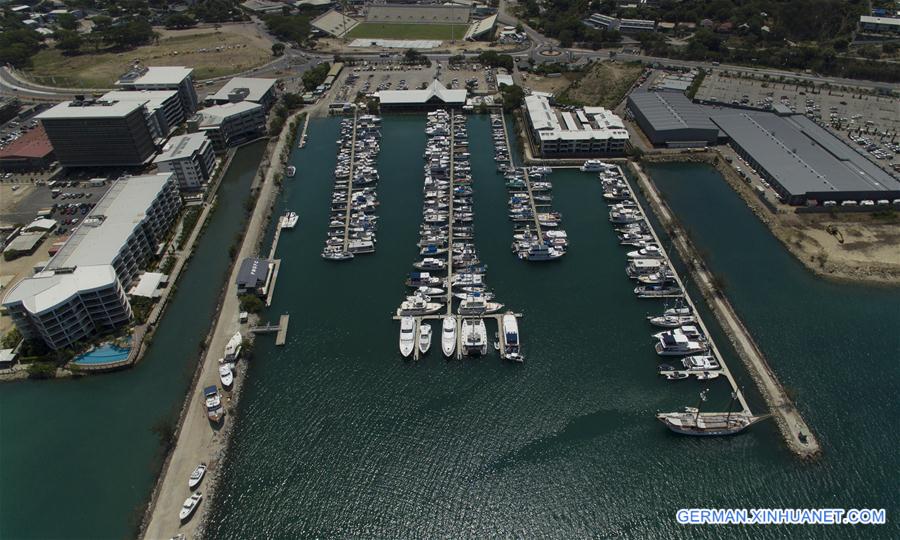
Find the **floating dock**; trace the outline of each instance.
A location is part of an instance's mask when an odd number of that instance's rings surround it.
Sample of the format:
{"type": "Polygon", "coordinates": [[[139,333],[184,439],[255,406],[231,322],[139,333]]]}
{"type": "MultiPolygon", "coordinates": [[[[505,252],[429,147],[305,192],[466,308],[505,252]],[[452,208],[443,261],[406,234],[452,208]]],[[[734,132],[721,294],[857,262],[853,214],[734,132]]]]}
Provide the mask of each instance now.
{"type": "MultiPolygon", "coordinates": [[[[810,458],[820,454],[821,449],[817,440],[769,366],[764,356],[726,298],[716,293],[712,277],[702,264],[682,234],[672,238],[686,265],[695,273],[695,281],[707,297],[708,303],[722,325],[730,334],[734,345],[766,401],[787,444],[794,453],[805,458],[810,458]]],[[[646,191],[647,197],[661,223],[675,227],[677,223],[660,196],[655,186],[637,164],[632,164],[639,183],[646,191]]],[[[734,385],[733,379],[729,372],[729,381],[734,385]]],[[[727,369],[719,357],[723,370],[727,369]]]]}
{"type": "Polygon", "coordinates": [[[289,314],[283,314],[280,318],[276,338],[275,344],[278,346],[283,346],[285,343],[288,329],[289,319],[289,314]]]}
{"type": "Polygon", "coordinates": [[[347,252],[349,248],[349,235],[350,221],[353,207],[352,202],[353,184],[355,164],[356,137],[357,131],[358,109],[354,107],[353,125],[352,129],[349,172],[347,183],[347,196],[344,228],[343,245],[343,251],[347,252]]]}
{"type": "Polygon", "coordinates": [[[272,301],[273,301],[276,282],[279,272],[281,261],[280,259],[276,259],[271,261],[273,265],[271,282],[269,284],[266,298],[265,303],[267,307],[271,306],[272,301]]]}

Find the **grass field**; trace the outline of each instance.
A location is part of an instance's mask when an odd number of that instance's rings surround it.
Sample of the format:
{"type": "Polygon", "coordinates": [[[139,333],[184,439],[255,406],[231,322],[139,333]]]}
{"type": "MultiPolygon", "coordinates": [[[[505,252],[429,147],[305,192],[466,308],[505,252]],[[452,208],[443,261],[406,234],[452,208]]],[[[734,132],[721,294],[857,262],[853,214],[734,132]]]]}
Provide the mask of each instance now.
{"type": "Polygon", "coordinates": [[[39,83],[53,86],[79,88],[110,88],[117,79],[137,59],[147,66],[174,65],[186,65],[194,68],[193,79],[198,80],[241,72],[264,63],[272,58],[271,51],[264,48],[261,41],[240,33],[228,32],[227,27],[218,32],[183,31],[184,33],[162,36],[158,44],[143,46],[125,52],[102,50],[98,52],[86,46],[79,55],[65,56],[58,50],[51,48],[41,50],[32,59],[33,67],[28,73],[29,78],[39,83]]]}
{"type": "Polygon", "coordinates": [[[458,25],[440,24],[406,24],[384,23],[361,23],[350,31],[347,36],[352,39],[359,38],[386,39],[411,40],[462,40],[467,29],[467,25],[463,24],[458,25]]]}
{"type": "Polygon", "coordinates": [[[574,82],[559,97],[559,102],[583,105],[600,106],[612,109],[620,103],[631,86],[642,73],[642,67],[638,64],[633,64],[601,62],[593,65],[591,70],[582,77],[574,82]]]}

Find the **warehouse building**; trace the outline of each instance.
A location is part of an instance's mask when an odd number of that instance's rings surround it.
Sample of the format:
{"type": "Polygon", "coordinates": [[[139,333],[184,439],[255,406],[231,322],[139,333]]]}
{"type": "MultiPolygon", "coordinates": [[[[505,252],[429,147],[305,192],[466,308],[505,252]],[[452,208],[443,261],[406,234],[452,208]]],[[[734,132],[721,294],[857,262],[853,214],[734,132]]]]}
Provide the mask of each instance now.
{"type": "Polygon", "coordinates": [[[186,117],[198,109],[198,99],[193,84],[192,73],[193,69],[181,66],[164,66],[148,67],[137,65],[119,78],[116,85],[126,90],[177,90],[186,117]]]}
{"type": "Polygon", "coordinates": [[[247,101],[260,104],[267,112],[276,101],[276,93],[275,89],[276,79],[235,77],[227,83],[216,93],[207,97],[205,101],[207,105],[217,105],[247,101]]]}
{"type": "Polygon", "coordinates": [[[854,149],[805,116],[794,114],[779,114],[768,112],[709,108],[711,119],[728,137],[731,145],[780,195],[785,202],[792,205],[823,204],[827,201],[838,203],[845,201],[882,201],[900,198],[900,182],[854,149]]]}
{"type": "Polygon", "coordinates": [[[525,109],[528,120],[530,137],[534,152],[542,157],[604,157],[624,155],[629,137],[620,118],[610,111],[601,107],[586,107],[573,111],[560,111],[551,106],[546,96],[533,94],[525,98],[525,109]]]}
{"type": "Polygon", "coordinates": [[[197,190],[211,178],[215,165],[215,155],[211,142],[205,133],[199,132],[173,137],[169,140],[154,160],[160,172],[170,172],[175,175],[176,180],[181,190],[197,190]]]}
{"type": "Polygon", "coordinates": [[[41,271],[17,283],[4,297],[3,304],[24,338],[41,338],[51,349],[61,349],[95,334],[113,330],[131,321],[132,312],[125,291],[148,259],[157,252],[180,208],[181,203],[173,174],[166,173],[122,178],[116,181],[72,235],[41,271]]]}
{"type": "Polygon", "coordinates": [[[153,135],[147,122],[147,111],[140,101],[111,102],[87,100],[76,100],[61,103],[35,116],[42,123],[60,164],[64,167],[139,166],[149,163],[155,151],[153,135]]]}
{"type": "Polygon", "coordinates": [[[105,94],[99,99],[103,101],[135,102],[143,105],[148,126],[154,139],[164,139],[187,118],[181,102],[178,92],[174,90],[141,90],[139,91],[112,91],[105,94]]]}
{"type": "Polygon", "coordinates": [[[9,172],[22,172],[42,170],[49,168],[55,158],[52,145],[43,126],[39,124],[0,150],[0,171],[9,172]]]}
{"type": "Polygon", "coordinates": [[[203,132],[209,137],[216,152],[223,152],[232,147],[254,139],[265,134],[266,126],[265,113],[261,105],[247,101],[235,103],[229,103],[205,108],[197,112],[188,122],[188,131],[192,133],[203,132]]]}
{"type": "Polygon", "coordinates": [[[421,111],[434,110],[442,108],[460,108],[465,105],[467,94],[467,89],[448,89],[439,81],[435,79],[425,90],[384,90],[374,93],[379,100],[381,109],[385,111],[391,110],[398,111],[421,111]]]}
{"type": "Polygon", "coordinates": [[[673,148],[702,147],[716,144],[719,137],[719,129],[709,118],[709,114],[707,109],[690,101],[683,93],[675,91],[650,91],[638,90],[630,94],[627,101],[628,110],[643,132],[653,145],[673,148]]]}

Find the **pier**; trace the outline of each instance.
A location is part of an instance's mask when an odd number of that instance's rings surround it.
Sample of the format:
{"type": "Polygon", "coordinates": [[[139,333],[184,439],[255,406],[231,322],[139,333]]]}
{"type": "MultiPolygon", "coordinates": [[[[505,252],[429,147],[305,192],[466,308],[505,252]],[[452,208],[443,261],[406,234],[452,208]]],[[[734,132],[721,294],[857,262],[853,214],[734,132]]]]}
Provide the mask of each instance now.
{"type": "Polygon", "coordinates": [[[358,109],[354,107],[353,123],[351,141],[350,159],[347,191],[347,195],[343,241],[343,251],[347,253],[349,246],[349,235],[350,221],[353,207],[352,203],[353,183],[355,163],[356,141],[358,113],[358,109]]]}
{"type": "Polygon", "coordinates": [[[289,314],[280,315],[279,324],[266,323],[268,324],[250,327],[250,332],[254,334],[262,334],[277,333],[275,345],[281,346],[285,344],[289,322],[289,314]]]}
{"type": "Polygon", "coordinates": [[[525,186],[526,184],[527,191],[529,198],[530,206],[532,210],[534,224],[539,243],[544,241],[544,236],[541,227],[536,204],[535,202],[528,170],[523,167],[525,186]]]}
{"type": "MultiPolygon", "coordinates": [[[[788,446],[794,453],[804,458],[816,457],[821,451],[819,443],[769,366],[762,352],[756,344],[727,299],[723,295],[718,294],[711,275],[686,239],[683,234],[672,235],[672,241],[695,277],[695,282],[704,294],[710,307],[719,321],[729,334],[731,340],[767,403],[788,446]]],[[[632,164],[632,168],[654,211],[664,226],[675,228],[678,222],[663,201],[654,184],[637,164],[632,164]]],[[[735,384],[729,371],[727,377],[734,388],[735,384]]],[[[728,370],[719,356],[723,371],[728,370]]],[[[742,395],[740,403],[747,409],[742,395]]],[[[654,231],[653,236],[658,239],[654,231]]]]}
{"type": "MultiPolygon", "coordinates": [[[[727,380],[743,412],[748,415],[752,414],[741,389],[731,373],[723,356],[716,345],[712,336],[705,324],[688,292],[684,282],[674,266],[669,265],[675,280],[682,292],[685,303],[691,308],[691,312],[696,315],[696,324],[705,336],[710,347],[710,352],[719,362],[721,372],[727,380]]],[[[649,222],[645,210],[632,189],[631,194],[631,200],[636,203],[648,226],[650,233],[666,260],[671,261],[670,257],[655,229],[649,222]]],[[[624,179],[626,178],[621,167],[617,166],[618,173],[624,179]]]]}

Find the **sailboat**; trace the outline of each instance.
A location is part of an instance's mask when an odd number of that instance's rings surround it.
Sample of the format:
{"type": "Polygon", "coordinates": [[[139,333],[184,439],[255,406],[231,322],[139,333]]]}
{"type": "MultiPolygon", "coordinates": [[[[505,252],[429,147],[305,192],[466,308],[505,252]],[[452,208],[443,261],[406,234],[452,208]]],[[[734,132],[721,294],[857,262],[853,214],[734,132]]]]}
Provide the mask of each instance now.
{"type": "Polygon", "coordinates": [[[703,402],[707,400],[708,388],[700,393],[700,400],[696,407],[685,407],[684,412],[657,413],[656,417],[672,431],[679,434],[695,436],[718,436],[731,435],[739,433],[751,425],[769,416],[754,416],[748,412],[732,412],[733,405],[737,398],[737,393],[732,391],[731,400],[727,413],[702,413],[700,409],[703,402]]]}

